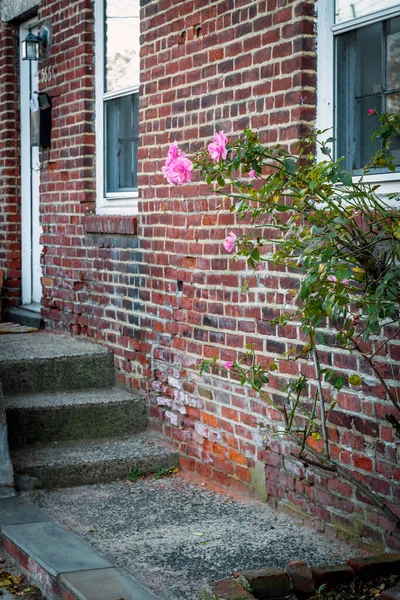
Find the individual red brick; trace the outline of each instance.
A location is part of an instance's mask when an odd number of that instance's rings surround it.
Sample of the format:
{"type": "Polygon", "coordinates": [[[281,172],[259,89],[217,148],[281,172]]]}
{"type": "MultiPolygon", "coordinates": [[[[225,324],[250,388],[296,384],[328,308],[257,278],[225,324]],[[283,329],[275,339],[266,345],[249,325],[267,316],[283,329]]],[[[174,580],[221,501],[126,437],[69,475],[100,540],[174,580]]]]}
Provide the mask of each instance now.
{"type": "Polygon", "coordinates": [[[305,592],[303,593],[311,594],[315,592],[315,587],[313,583],[313,579],[312,572],[304,561],[289,561],[287,566],[287,570],[291,578],[293,585],[295,591],[305,592]]]}
{"type": "Polygon", "coordinates": [[[233,579],[223,579],[209,584],[217,600],[254,600],[254,596],[242,587],[238,582],[233,579]]]}
{"type": "Polygon", "coordinates": [[[349,560],[348,564],[355,572],[357,576],[365,580],[373,579],[375,577],[381,576],[400,575],[400,554],[385,554],[377,556],[364,558],[354,558],[349,560]]]}
{"type": "Polygon", "coordinates": [[[312,567],[311,570],[315,587],[318,588],[325,583],[330,590],[340,584],[348,584],[353,581],[355,574],[354,570],[348,565],[337,565],[331,566],[312,567]]]}
{"type": "Polygon", "coordinates": [[[287,572],[280,568],[267,567],[261,569],[237,572],[234,572],[234,576],[240,581],[246,582],[246,587],[249,586],[258,600],[268,600],[271,598],[283,596],[287,595],[292,589],[292,584],[289,576],[287,572]]]}

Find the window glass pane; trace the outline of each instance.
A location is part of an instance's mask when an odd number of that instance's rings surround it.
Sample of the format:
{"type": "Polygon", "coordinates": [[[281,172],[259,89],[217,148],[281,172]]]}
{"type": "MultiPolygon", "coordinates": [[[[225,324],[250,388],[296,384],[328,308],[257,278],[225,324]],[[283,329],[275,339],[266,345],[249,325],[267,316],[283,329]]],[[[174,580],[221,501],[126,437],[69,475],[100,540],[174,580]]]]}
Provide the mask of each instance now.
{"type": "Polygon", "coordinates": [[[378,119],[374,116],[370,115],[368,109],[374,108],[381,113],[381,96],[373,98],[362,98],[357,101],[356,106],[356,147],[355,158],[353,168],[358,169],[363,168],[370,160],[375,153],[380,147],[379,140],[371,141],[372,136],[379,124],[378,119]]]}
{"type": "MultiPolygon", "coordinates": [[[[379,140],[371,141],[371,136],[379,125],[378,118],[370,115],[368,109],[375,109],[379,114],[385,111],[400,114],[400,95],[398,91],[400,87],[400,18],[396,18],[361,27],[336,36],[336,68],[337,78],[336,111],[335,115],[337,144],[337,155],[346,157],[342,165],[347,169],[356,170],[364,167],[379,148],[379,140]]],[[[397,138],[392,141],[391,150],[399,164],[400,152],[400,142],[397,138]]]]}
{"type": "Polygon", "coordinates": [[[336,0],[335,21],[337,23],[365,16],[381,10],[398,6],[400,9],[399,0],[336,0]]]}
{"type": "Polygon", "coordinates": [[[137,159],[138,137],[138,94],[133,94],[106,101],[105,106],[106,134],[105,154],[106,170],[106,192],[130,191],[137,188],[137,159]]]}
{"type": "Polygon", "coordinates": [[[400,18],[395,18],[388,21],[387,26],[387,86],[388,90],[400,88],[400,18]]]}
{"type": "Polygon", "coordinates": [[[358,84],[357,95],[362,96],[380,93],[382,88],[382,24],[378,23],[357,29],[357,70],[358,84]]]}
{"type": "Polygon", "coordinates": [[[356,32],[350,32],[336,37],[336,61],[337,83],[337,98],[335,116],[336,123],[337,153],[338,157],[344,157],[343,167],[349,170],[353,169],[353,159],[355,143],[354,134],[354,119],[355,104],[354,100],[356,93],[356,82],[355,78],[356,66],[356,32]]]}
{"type": "Polygon", "coordinates": [[[140,0],[105,0],[105,41],[106,49],[105,54],[106,58],[105,91],[109,92],[134,86],[139,84],[139,74],[140,70],[139,59],[140,47],[139,43],[140,27],[139,13],[140,9],[140,0]]]}
{"type": "MultiPolygon", "coordinates": [[[[387,112],[391,113],[400,114],[400,93],[394,93],[390,94],[386,97],[386,108],[387,112]]],[[[394,162],[396,165],[400,165],[400,139],[396,136],[392,136],[392,142],[390,148],[390,152],[394,155],[395,159],[394,162]]]]}

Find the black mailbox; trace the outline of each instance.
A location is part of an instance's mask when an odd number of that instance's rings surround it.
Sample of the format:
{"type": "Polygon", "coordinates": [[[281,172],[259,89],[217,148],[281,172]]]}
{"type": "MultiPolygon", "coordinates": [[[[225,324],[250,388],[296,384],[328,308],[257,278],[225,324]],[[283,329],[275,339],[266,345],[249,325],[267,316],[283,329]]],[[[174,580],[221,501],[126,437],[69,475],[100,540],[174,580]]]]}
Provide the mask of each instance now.
{"type": "Polygon", "coordinates": [[[31,145],[34,146],[46,147],[50,146],[51,140],[51,103],[48,94],[41,92],[37,94],[37,110],[31,110],[31,145]]]}

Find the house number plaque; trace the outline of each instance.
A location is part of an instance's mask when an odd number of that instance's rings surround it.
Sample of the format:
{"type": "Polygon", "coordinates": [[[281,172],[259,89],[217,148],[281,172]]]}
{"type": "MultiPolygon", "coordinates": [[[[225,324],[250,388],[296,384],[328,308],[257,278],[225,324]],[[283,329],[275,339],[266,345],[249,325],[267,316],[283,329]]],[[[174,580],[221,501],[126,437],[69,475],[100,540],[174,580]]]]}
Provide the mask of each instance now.
{"type": "Polygon", "coordinates": [[[51,66],[46,66],[38,71],[39,83],[48,83],[52,80],[53,76],[53,72],[51,66]]]}

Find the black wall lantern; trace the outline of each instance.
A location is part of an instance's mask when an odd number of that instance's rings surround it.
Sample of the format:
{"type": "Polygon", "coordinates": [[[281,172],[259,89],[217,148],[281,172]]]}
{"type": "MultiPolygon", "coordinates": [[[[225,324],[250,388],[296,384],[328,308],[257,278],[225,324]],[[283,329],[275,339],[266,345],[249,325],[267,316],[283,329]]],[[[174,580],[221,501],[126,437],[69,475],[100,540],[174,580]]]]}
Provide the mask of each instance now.
{"type": "Polygon", "coordinates": [[[29,32],[27,36],[21,45],[22,60],[28,60],[35,61],[39,60],[40,54],[40,46],[47,47],[49,39],[49,32],[47,28],[42,28],[38,35],[36,35],[31,32],[29,32]]]}

